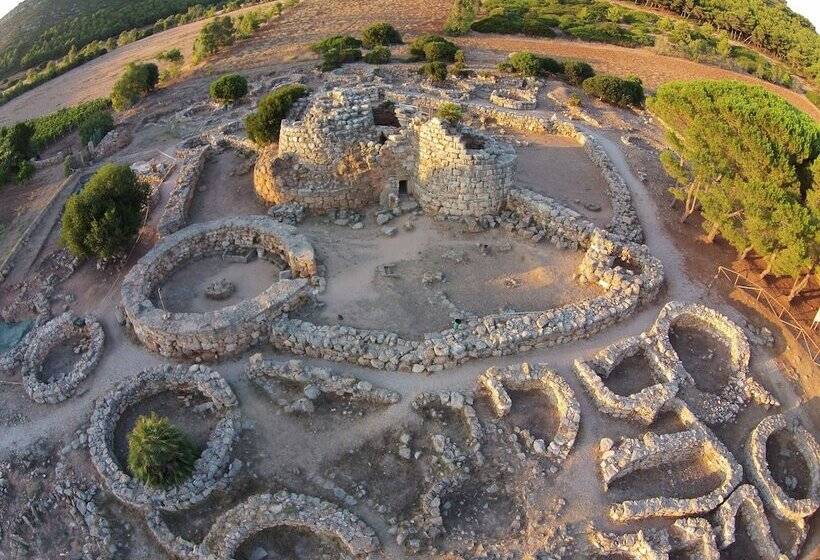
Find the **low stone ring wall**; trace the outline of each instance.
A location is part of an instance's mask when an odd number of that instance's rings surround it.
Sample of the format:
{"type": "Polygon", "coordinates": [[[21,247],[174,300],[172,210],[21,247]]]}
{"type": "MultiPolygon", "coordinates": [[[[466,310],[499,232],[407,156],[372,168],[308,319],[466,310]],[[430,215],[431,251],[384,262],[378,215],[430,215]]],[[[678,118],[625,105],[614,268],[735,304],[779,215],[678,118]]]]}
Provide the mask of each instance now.
{"type": "Polygon", "coordinates": [[[166,357],[212,359],[238,354],[264,338],[271,320],[299,304],[308,297],[308,278],[316,273],[316,263],[312,246],[304,236],[296,233],[295,228],[278,222],[267,216],[241,216],[192,225],[169,236],[160,242],[133,267],[123,281],[121,289],[124,315],[139,340],[148,348],[166,357]],[[277,281],[259,295],[228,307],[205,313],[173,313],[157,308],[151,300],[154,292],[165,278],[185,262],[223,252],[230,247],[251,249],[277,255],[289,264],[295,279],[277,281]]]}
{"type": "Polygon", "coordinates": [[[500,370],[492,366],[478,379],[479,386],[488,394],[496,416],[500,418],[507,415],[513,404],[506,388],[514,390],[534,390],[549,394],[556,404],[560,421],[552,441],[548,442],[525,435],[523,429],[521,432],[527,445],[534,453],[559,464],[565,460],[574,445],[580,423],[580,406],[572,390],[563,378],[549,370],[543,363],[534,368],[527,362],[500,370]]]}
{"type": "Polygon", "coordinates": [[[118,385],[96,403],[88,431],[89,448],[93,464],[108,488],[119,500],[127,504],[144,509],[154,508],[166,511],[177,511],[187,509],[203,501],[215,491],[225,489],[241,467],[241,461],[231,461],[231,452],[241,430],[241,417],[236,397],[226,381],[215,371],[201,365],[185,366],[161,366],[146,370],[118,385]],[[128,408],[163,391],[197,391],[208,399],[214,412],[222,415],[211,434],[205,449],[195,463],[193,474],[185,483],[169,488],[152,488],[133,478],[122,468],[113,451],[114,433],[122,415],[128,408]]]}
{"type": "Polygon", "coordinates": [[[491,103],[500,107],[516,110],[534,110],[537,106],[537,101],[538,87],[531,89],[500,89],[492,91],[489,99],[491,103]]]}
{"type": "Polygon", "coordinates": [[[29,340],[22,359],[23,364],[21,369],[24,386],[27,393],[36,403],[53,404],[67,400],[74,392],[80,383],[93,371],[101,356],[104,342],[104,331],[99,321],[94,316],[76,317],[68,311],[36,329],[29,340]],[[53,376],[54,381],[43,382],[38,379],[38,374],[49,353],[57,346],[75,337],[83,338],[85,348],[71,370],[53,376]]]}
{"type": "Polygon", "coordinates": [[[268,494],[257,495],[219,516],[201,546],[203,554],[218,560],[232,560],[243,542],[255,534],[266,529],[283,526],[302,528],[341,543],[355,560],[369,558],[380,549],[380,544],[373,530],[352,513],[333,504],[314,497],[281,491],[274,495],[268,494]]]}
{"type": "Polygon", "coordinates": [[[751,432],[746,449],[746,466],[749,475],[759,489],[763,499],[778,518],[800,525],[820,507],[820,447],[810,432],[797,423],[790,423],[783,414],[778,414],[764,418],[751,432]],[[772,434],[780,430],[787,430],[791,433],[793,441],[806,463],[811,481],[806,497],[802,499],[795,499],[789,496],[773,478],[767,460],[766,453],[767,441],[772,434]]]}

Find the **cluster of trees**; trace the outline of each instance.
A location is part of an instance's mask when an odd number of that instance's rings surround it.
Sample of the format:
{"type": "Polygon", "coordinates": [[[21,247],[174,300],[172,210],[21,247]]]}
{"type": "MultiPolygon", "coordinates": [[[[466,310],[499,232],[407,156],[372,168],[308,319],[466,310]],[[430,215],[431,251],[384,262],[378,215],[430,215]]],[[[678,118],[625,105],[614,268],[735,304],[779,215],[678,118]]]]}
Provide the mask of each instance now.
{"type": "Polygon", "coordinates": [[[150,487],[162,488],[180,484],[186,480],[193,474],[194,466],[199,454],[190,439],[166,417],[162,417],[153,412],[146,416],[140,416],[128,436],[128,468],[134,477],[150,487]]]}
{"type": "MultiPolygon", "coordinates": [[[[731,44],[729,40],[741,37],[709,18],[699,18],[693,23],[626,8],[599,0],[574,0],[568,3],[557,0],[488,0],[483,3],[482,17],[472,22],[471,27],[474,31],[490,33],[524,34],[533,36],[552,37],[557,29],[582,40],[608,43],[631,47],[652,46],[662,53],[726,67],[733,70],[749,73],[767,81],[791,87],[793,80],[789,67],[772,62],[749,48],[731,44]]],[[[814,40],[813,60],[817,68],[812,72],[810,63],[794,64],[794,56],[783,59],[806,75],[815,76],[820,70],[820,49],[816,34],[812,29],[809,34],[814,40]]],[[[632,0],[636,3],[658,7],[662,3],[679,7],[692,4],[698,1],[669,0],[661,3],[650,0],[632,0]]],[[[729,2],[743,4],[747,0],[697,0],[719,4],[729,2]]],[[[801,40],[800,52],[805,54],[806,40],[801,40]]],[[[692,11],[683,11],[689,17],[692,11]]]]}
{"type": "Polygon", "coordinates": [[[390,62],[392,56],[389,46],[402,44],[402,38],[399,32],[390,23],[382,22],[373,25],[363,30],[361,39],[351,36],[338,35],[326,38],[311,45],[311,49],[322,57],[321,70],[326,71],[338,68],[344,64],[362,60],[371,64],[384,64],[390,62]],[[370,49],[368,53],[362,54],[362,48],[370,49]]]}
{"type": "Polygon", "coordinates": [[[60,239],[64,246],[77,258],[93,257],[102,260],[120,257],[133,245],[143,220],[143,215],[149,194],[149,187],[139,181],[134,172],[127,165],[107,164],[99,169],[79,192],[71,196],[66,203],[62,218],[60,239]]]}
{"type": "Polygon", "coordinates": [[[697,211],[703,218],[707,241],[711,242],[719,235],[734,247],[742,259],[753,253],[765,259],[764,277],[769,275],[788,276],[795,279],[790,299],[806,286],[810,275],[820,273],[820,145],[820,125],[779,97],[759,87],[728,80],[715,81],[699,80],[663,84],[649,101],[648,107],[668,128],[668,138],[671,149],[661,154],[662,165],[678,184],[669,191],[683,206],[682,221],[697,211]]]}
{"type": "Polygon", "coordinates": [[[789,9],[785,2],[775,2],[765,0],[631,0],[636,3],[654,8],[663,8],[677,13],[686,18],[709,23],[718,29],[726,31],[732,39],[745,42],[767,50],[814,80],[820,79],[820,37],[807,19],[789,9]]]}
{"type": "Polygon", "coordinates": [[[281,123],[296,100],[309,94],[309,89],[300,84],[289,84],[280,87],[263,97],[258,104],[257,111],[247,116],[245,120],[245,126],[249,138],[258,145],[263,146],[278,141],[281,123]]]}
{"type": "Polygon", "coordinates": [[[159,71],[157,65],[152,63],[145,63],[139,64],[129,63],[124,72],[114,85],[111,95],[111,103],[115,110],[123,111],[133,106],[145,95],[154,90],[159,80],[159,71]]]}

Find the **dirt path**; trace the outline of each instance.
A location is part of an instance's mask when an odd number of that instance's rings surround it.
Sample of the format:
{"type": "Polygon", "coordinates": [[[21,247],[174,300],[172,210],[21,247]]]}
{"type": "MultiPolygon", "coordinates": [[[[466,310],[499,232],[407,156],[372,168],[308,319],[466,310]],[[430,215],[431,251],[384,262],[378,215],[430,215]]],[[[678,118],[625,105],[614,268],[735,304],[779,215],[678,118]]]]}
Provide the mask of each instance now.
{"type": "Polygon", "coordinates": [[[597,71],[624,76],[634,74],[640,77],[648,88],[653,90],[666,81],[685,79],[734,79],[761,86],[783,97],[816,120],[820,120],[820,110],[804,96],[792,90],[740,73],[679,58],[657,54],[648,49],[637,49],[605,44],[557,39],[546,40],[504,35],[484,34],[474,34],[457,40],[460,45],[480,51],[486,56],[491,53],[503,56],[510,52],[527,51],[564,58],[576,58],[590,63],[597,71]]]}

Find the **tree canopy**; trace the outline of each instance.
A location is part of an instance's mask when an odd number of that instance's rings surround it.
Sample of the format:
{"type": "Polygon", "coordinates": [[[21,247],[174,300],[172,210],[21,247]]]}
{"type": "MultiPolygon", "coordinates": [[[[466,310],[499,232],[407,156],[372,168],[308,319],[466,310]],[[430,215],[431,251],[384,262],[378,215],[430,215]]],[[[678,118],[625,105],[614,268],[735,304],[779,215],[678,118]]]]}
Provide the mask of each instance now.
{"type": "Polygon", "coordinates": [[[779,97],[759,87],[729,80],[697,80],[663,84],[647,106],[667,127],[670,150],[662,154],[661,163],[678,184],[670,190],[674,197],[684,203],[683,220],[697,210],[703,216],[708,241],[722,235],[744,257],[753,251],[767,260],[763,275],[773,274],[801,279],[817,269],[820,254],[820,125],[779,97]]]}
{"type": "Polygon", "coordinates": [[[158,67],[152,63],[139,64],[129,63],[124,72],[115,84],[112,90],[111,98],[111,102],[114,108],[118,111],[122,111],[131,107],[138,102],[140,98],[154,89],[159,79],[159,74],[158,67]]]}

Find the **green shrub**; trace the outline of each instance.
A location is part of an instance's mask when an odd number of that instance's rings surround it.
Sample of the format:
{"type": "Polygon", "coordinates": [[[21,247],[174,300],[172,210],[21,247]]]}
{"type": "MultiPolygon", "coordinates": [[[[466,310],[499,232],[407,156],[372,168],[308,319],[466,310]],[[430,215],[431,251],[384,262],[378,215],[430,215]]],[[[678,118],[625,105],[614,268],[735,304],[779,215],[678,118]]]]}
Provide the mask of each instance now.
{"type": "Polygon", "coordinates": [[[443,42],[433,42],[427,43],[424,47],[425,60],[429,62],[453,62],[455,58],[455,54],[459,49],[452,43],[448,41],[443,42]]]}
{"type": "Polygon", "coordinates": [[[183,56],[179,48],[173,48],[159,53],[156,58],[159,60],[163,60],[174,63],[179,63],[183,61],[183,56]]]}
{"type": "Polygon", "coordinates": [[[13,126],[0,128],[0,185],[9,181],[18,174],[29,158],[33,155],[32,140],[34,133],[34,127],[28,123],[17,123],[13,126]]]}
{"type": "Polygon", "coordinates": [[[111,100],[113,107],[118,111],[122,111],[131,107],[138,102],[141,97],[154,89],[159,80],[159,74],[158,67],[152,63],[141,64],[129,63],[125,71],[115,84],[112,91],[111,100]]]}
{"type": "Polygon", "coordinates": [[[364,61],[370,64],[385,64],[390,62],[391,58],[391,53],[390,49],[384,46],[376,46],[364,56],[364,61]]]}
{"type": "Polygon", "coordinates": [[[39,151],[78,128],[81,123],[96,113],[109,111],[111,107],[111,100],[103,98],[87,102],[76,106],[64,108],[52,113],[28,121],[35,131],[31,139],[31,146],[34,151],[39,151]]]}
{"type": "Polygon", "coordinates": [[[323,54],[331,50],[343,51],[349,49],[358,49],[362,47],[362,41],[354,37],[337,35],[330,37],[324,39],[311,45],[310,49],[319,54],[323,54]]]}
{"type": "Polygon", "coordinates": [[[18,183],[23,183],[33,176],[36,170],[33,164],[28,160],[24,160],[19,164],[15,178],[18,183]]]}
{"type": "Polygon", "coordinates": [[[437,110],[436,115],[438,118],[451,124],[456,124],[462,121],[463,115],[463,110],[461,106],[455,103],[449,102],[445,102],[440,105],[437,110]]]}
{"type": "Polygon", "coordinates": [[[484,33],[493,33],[512,34],[521,32],[523,29],[523,21],[521,17],[518,13],[510,11],[499,11],[477,20],[472,23],[471,29],[477,32],[484,33]]]}
{"type": "Polygon", "coordinates": [[[637,34],[614,23],[608,22],[604,23],[598,23],[581,25],[569,27],[565,30],[574,37],[588,41],[609,43],[629,47],[634,47],[645,46],[654,44],[654,40],[650,36],[637,34]]]}
{"type": "Polygon", "coordinates": [[[563,64],[563,74],[568,82],[574,85],[581,85],[583,81],[594,76],[595,74],[592,66],[585,62],[574,60],[566,60],[563,64]]]}
{"type": "Polygon", "coordinates": [[[402,38],[399,32],[393,26],[388,23],[377,23],[365,29],[362,33],[362,42],[365,48],[371,49],[377,46],[384,46],[402,44],[402,38]]]}
{"type": "Polygon", "coordinates": [[[79,193],[72,195],[67,201],[62,219],[61,241],[74,256],[82,258],[92,256],[98,259],[107,259],[124,254],[134,241],[142,222],[143,210],[147,201],[149,191],[148,186],[139,182],[133,171],[127,165],[105,164],[97,171],[79,193]]]}
{"type": "Polygon", "coordinates": [[[194,42],[193,55],[192,55],[194,63],[198,63],[217,52],[222,48],[230,45],[234,43],[236,32],[233,20],[230,16],[224,16],[215,18],[209,22],[201,29],[194,42]]]}
{"type": "Polygon", "coordinates": [[[456,45],[442,37],[437,35],[423,35],[416,38],[410,45],[409,51],[414,60],[431,60],[426,58],[425,47],[429,44],[436,43],[440,43],[446,46],[436,50],[447,51],[452,51],[449,60],[451,62],[458,48],[456,45]]]}
{"type": "Polygon", "coordinates": [[[463,35],[469,32],[471,24],[475,18],[479,0],[455,0],[449,14],[444,27],[443,32],[448,35],[463,35]]]}
{"type": "Polygon", "coordinates": [[[503,70],[530,77],[543,76],[549,73],[561,73],[563,70],[563,65],[554,59],[547,57],[541,57],[529,52],[520,52],[511,54],[506,62],[500,64],[499,68],[503,70]]]}
{"type": "Polygon", "coordinates": [[[296,100],[308,95],[309,91],[305,86],[298,84],[289,84],[278,88],[261,99],[256,112],[246,116],[245,125],[249,138],[258,145],[266,145],[278,140],[281,123],[296,100]]]}
{"type": "Polygon", "coordinates": [[[242,76],[238,74],[228,74],[222,76],[210,84],[209,91],[210,98],[219,103],[226,104],[242,98],[248,93],[248,84],[246,79],[242,76]]]}
{"type": "Polygon", "coordinates": [[[361,50],[357,48],[337,49],[333,48],[326,51],[322,54],[322,62],[319,68],[323,71],[329,71],[338,68],[344,64],[358,61],[362,59],[362,54],[361,50]]]}
{"type": "Polygon", "coordinates": [[[433,62],[429,62],[422,65],[419,70],[420,74],[427,77],[432,81],[437,82],[442,82],[446,80],[447,74],[447,66],[441,62],[435,61],[433,62]]]}
{"type": "Polygon", "coordinates": [[[80,123],[78,130],[81,142],[85,145],[92,141],[94,145],[98,144],[107,133],[114,128],[114,121],[112,115],[107,111],[99,111],[89,115],[85,120],[80,123]]]}
{"type": "Polygon", "coordinates": [[[640,80],[636,78],[622,79],[614,76],[598,75],[585,80],[582,85],[584,91],[588,94],[615,105],[624,107],[629,106],[642,106],[645,96],[642,84],[640,80]]]}
{"type": "Polygon", "coordinates": [[[539,16],[531,13],[526,13],[523,19],[521,30],[525,35],[539,37],[554,37],[555,33],[552,28],[557,27],[559,23],[556,18],[539,16]]]}
{"type": "Polygon", "coordinates": [[[128,436],[128,467],[134,477],[150,487],[166,487],[180,484],[189,478],[193,472],[198,453],[184,433],[167,419],[152,412],[149,416],[140,416],[128,436]]]}
{"type": "Polygon", "coordinates": [[[69,153],[64,159],[63,163],[64,177],[69,177],[74,171],[74,160],[73,156],[69,153]]]}
{"type": "Polygon", "coordinates": [[[820,92],[816,91],[807,91],[805,95],[815,106],[820,107],[820,92]]]}

